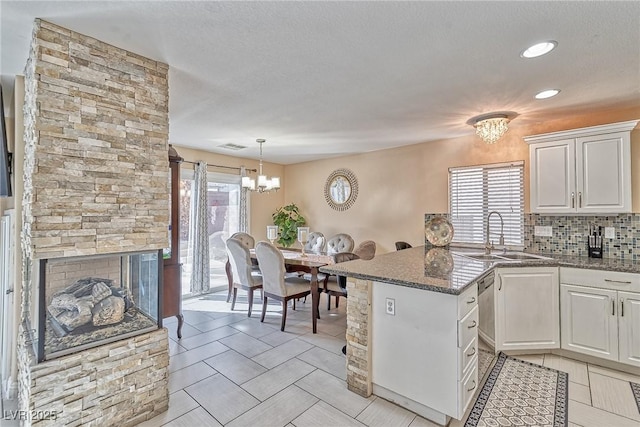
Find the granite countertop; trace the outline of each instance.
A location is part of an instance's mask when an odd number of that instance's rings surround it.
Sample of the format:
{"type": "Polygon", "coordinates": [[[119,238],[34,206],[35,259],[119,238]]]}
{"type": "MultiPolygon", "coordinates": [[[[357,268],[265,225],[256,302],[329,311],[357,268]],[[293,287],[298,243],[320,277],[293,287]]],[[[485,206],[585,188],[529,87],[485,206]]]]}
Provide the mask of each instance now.
{"type": "MultiPolygon", "coordinates": [[[[458,295],[478,279],[488,274],[496,267],[545,266],[557,266],[640,273],[640,261],[594,258],[544,254],[535,254],[547,257],[546,259],[531,259],[512,261],[481,261],[463,256],[464,250],[421,246],[380,255],[369,261],[357,260],[321,267],[321,272],[383,282],[449,294],[458,295]]],[[[476,253],[483,251],[476,249],[476,253]]],[[[493,251],[499,255],[500,251],[493,251]]]]}

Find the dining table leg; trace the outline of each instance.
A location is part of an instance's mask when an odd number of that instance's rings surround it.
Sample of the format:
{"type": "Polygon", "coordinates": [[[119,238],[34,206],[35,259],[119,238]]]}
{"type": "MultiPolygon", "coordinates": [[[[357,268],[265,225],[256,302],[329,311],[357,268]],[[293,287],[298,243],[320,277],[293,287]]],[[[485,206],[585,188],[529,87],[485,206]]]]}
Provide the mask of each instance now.
{"type": "Polygon", "coordinates": [[[227,277],[228,283],[228,293],[226,301],[228,303],[230,300],[232,294],[233,286],[233,281],[231,265],[229,260],[228,259],[225,265],[225,272],[227,277]]]}
{"type": "Polygon", "coordinates": [[[312,330],[314,334],[317,333],[317,320],[319,316],[319,289],[317,277],[317,273],[318,273],[317,269],[313,269],[311,273],[312,278],[311,283],[312,307],[312,330]]]}

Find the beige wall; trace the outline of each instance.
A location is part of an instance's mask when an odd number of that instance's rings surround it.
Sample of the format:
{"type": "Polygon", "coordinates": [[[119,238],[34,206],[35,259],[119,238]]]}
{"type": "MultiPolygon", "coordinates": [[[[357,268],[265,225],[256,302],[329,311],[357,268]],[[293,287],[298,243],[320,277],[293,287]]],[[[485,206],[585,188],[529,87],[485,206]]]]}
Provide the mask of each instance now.
{"type": "MultiPolygon", "coordinates": [[[[266,226],[273,224],[271,214],[285,203],[284,190],[279,191],[266,194],[249,193],[249,233],[253,235],[257,241],[262,240],[266,240],[266,226]]],[[[247,168],[253,168],[258,169],[259,162],[255,160],[223,155],[200,150],[197,150],[172,144],[181,157],[189,161],[204,161],[210,165],[214,164],[235,167],[245,166],[247,168]]],[[[271,163],[263,163],[263,172],[268,176],[284,176],[284,166],[271,163]]],[[[229,173],[235,173],[232,170],[218,169],[210,167],[210,171],[229,173]]],[[[194,166],[188,163],[182,163],[181,168],[191,168],[194,166]]],[[[257,173],[251,173],[252,178],[257,178],[257,173]]]]}
{"type": "MultiPolygon", "coordinates": [[[[415,245],[423,244],[424,214],[428,212],[448,212],[448,168],[452,167],[520,160],[525,160],[525,210],[529,211],[528,202],[529,152],[528,145],[522,140],[524,136],[636,119],[640,119],[640,106],[633,108],[601,112],[532,124],[519,124],[517,119],[512,122],[511,128],[502,140],[494,145],[487,145],[473,135],[454,139],[437,141],[393,149],[286,166],[283,183],[286,202],[296,202],[307,219],[312,231],[319,231],[328,236],[340,232],[350,233],[358,243],[368,239],[376,241],[379,253],[395,250],[394,241],[403,240],[415,245]],[[349,210],[341,212],[330,209],[324,198],[324,187],[327,176],[336,168],[347,168],[352,170],[358,178],[359,192],[356,202],[349,210]]],[[[640,183],[640,129],[632,132],[632,182],[640,183]]],[[[633,187],[633,212],[640,212],[640,184],[633,187]]]]}

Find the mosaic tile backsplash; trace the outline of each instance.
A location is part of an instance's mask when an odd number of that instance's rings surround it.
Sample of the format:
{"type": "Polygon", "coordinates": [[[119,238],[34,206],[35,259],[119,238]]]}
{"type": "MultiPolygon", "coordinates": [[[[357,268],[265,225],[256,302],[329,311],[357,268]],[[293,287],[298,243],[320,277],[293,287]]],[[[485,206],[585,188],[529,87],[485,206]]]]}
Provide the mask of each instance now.
{"type": "MultiPolygon", "coordinates": [[[[626,260],[640,260],[640,214],[635,213],[604,216],[552,216],[530,213],[524,215],[524,241],[525,251],[561,255],[587,257],[587,237],[590,225],[601,226],[604,234],[604,227],[615,227],[615,239],[604,239],[603,258],[626,260]],[[553,230],[553,237],[534,236],[534,226],[551,226],[553,230]]],[[[425,214],[425,223],[435,216],[443,216],[448,219],[450,214],[425,214]]]]}

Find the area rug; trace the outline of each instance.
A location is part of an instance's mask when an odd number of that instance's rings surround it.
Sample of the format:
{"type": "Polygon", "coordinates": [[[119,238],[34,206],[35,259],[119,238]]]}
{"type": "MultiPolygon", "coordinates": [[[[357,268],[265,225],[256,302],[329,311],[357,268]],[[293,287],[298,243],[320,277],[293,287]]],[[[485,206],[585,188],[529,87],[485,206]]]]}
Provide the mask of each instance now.
{"type": "Polygon", "coordinates": [[[637,404],[639,412],[640,412],[640,384],[630,382],[631,388],[637,404]]]}
{"type": "Polygon", "coordinates": [[[478,379],[481,380],[484,376],[489,368],[496,357],[493,352],[480,348],[478,356],[478,379]]]}
{"type": "Polygon", "coordinates": [[[561,427],[568,425],[568,374],[560,371],[520,360],[500,353],[478,397],[464,427],[501,427],[533,425],[538,426],[561,427]]]}

